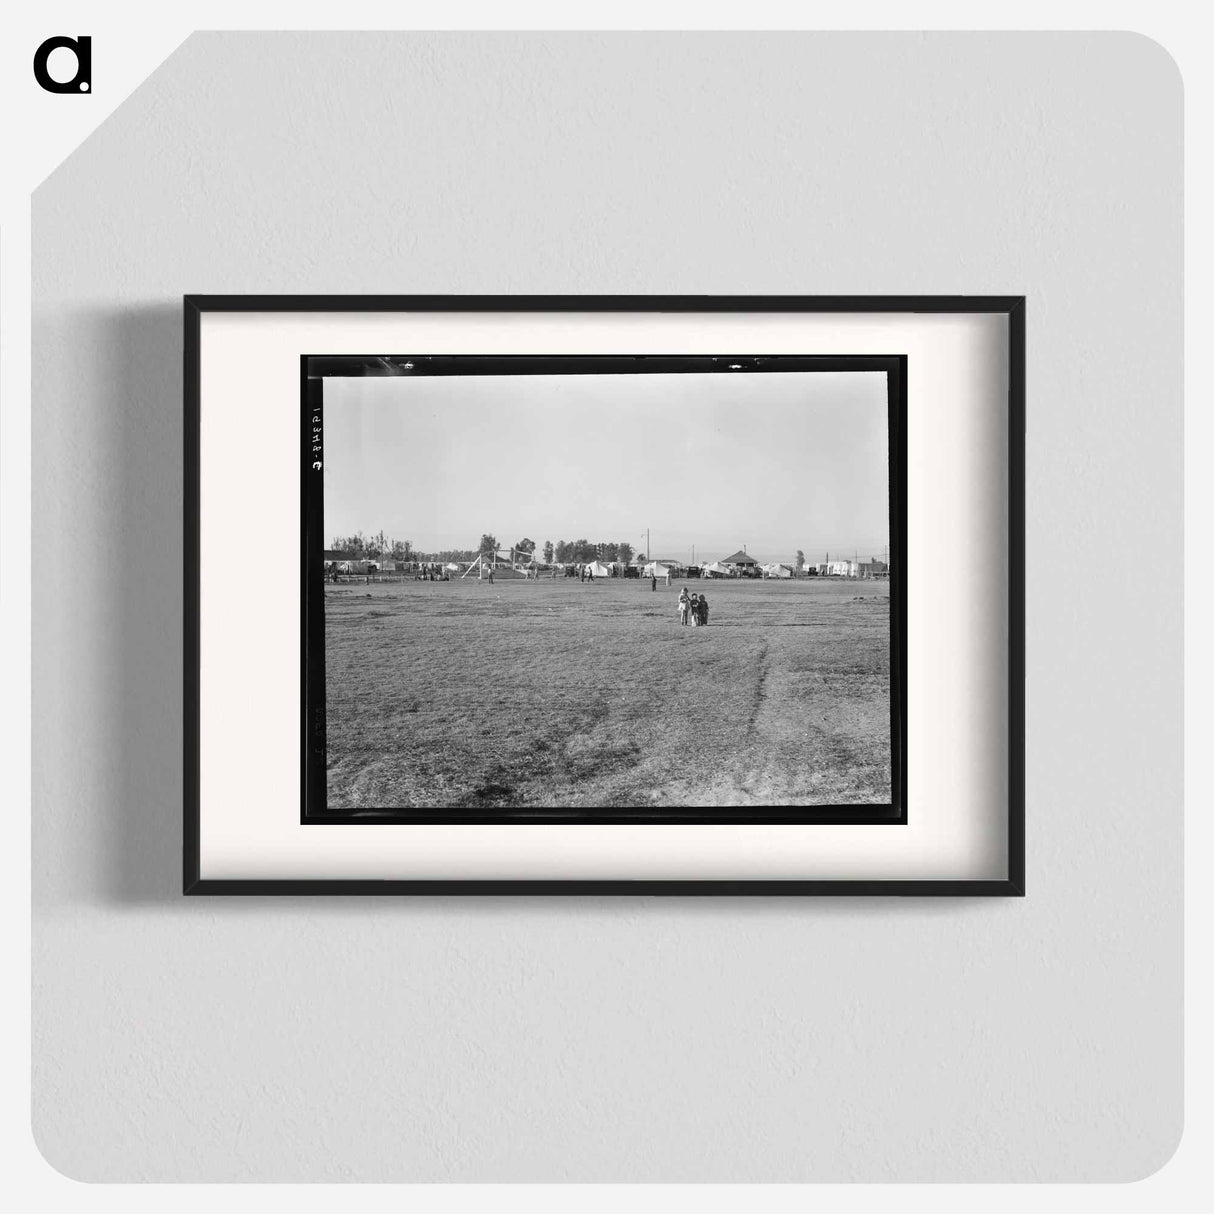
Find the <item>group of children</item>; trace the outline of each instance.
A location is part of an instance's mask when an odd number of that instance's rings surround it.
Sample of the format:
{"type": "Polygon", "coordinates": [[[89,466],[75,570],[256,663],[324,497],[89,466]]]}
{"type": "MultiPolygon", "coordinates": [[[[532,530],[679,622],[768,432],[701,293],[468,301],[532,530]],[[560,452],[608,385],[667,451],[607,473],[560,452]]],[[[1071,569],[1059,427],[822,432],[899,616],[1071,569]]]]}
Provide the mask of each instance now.
{"type": "Polygon", "coordinates": [[[687,588],[683,587],[680,593],[678,601],[678,612],[681,625],[706,626],[708,622],[708,605],[706,596],[698,593],[693,593],[689,596],[687,588]]]}

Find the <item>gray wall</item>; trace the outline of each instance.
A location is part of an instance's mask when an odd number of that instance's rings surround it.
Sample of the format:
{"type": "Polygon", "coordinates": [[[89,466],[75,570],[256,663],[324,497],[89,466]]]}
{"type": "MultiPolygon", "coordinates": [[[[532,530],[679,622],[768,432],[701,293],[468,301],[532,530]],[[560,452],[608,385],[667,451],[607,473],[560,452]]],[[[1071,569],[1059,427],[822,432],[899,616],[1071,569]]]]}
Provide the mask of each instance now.
{"type": "MultiPolygon", "coordinates": [[[[1181,80],[1165,51],[1133,35],[424,36],[195,35],[34,194],[34,1128],[45,1157],[72,1177],[111,1180],[1129,1180],[1156,1170],[1175,1148],[1181,1129],[1181,80]],[[179,297],[184,292],[1025,292],[1029,297],[1029,896],[1024,901],[183,900],[179,897],[181,400],[179,297]]],[[[271,583],[247,586],[251,610],[274,610],[271,583]]]]}

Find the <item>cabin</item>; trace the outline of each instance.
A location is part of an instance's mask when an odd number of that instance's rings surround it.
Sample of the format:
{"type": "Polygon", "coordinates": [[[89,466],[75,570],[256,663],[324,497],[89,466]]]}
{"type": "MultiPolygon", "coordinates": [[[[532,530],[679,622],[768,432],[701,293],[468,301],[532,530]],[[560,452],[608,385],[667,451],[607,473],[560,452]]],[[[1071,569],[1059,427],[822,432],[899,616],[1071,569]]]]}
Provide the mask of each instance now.
{"type": "Polygon", "coordinates": [[[755,577],[760,576],[760,570],[759,563],[742,549],[730,556],[723,558],[719,563],[729,570],[734,576],[755,577]]]}

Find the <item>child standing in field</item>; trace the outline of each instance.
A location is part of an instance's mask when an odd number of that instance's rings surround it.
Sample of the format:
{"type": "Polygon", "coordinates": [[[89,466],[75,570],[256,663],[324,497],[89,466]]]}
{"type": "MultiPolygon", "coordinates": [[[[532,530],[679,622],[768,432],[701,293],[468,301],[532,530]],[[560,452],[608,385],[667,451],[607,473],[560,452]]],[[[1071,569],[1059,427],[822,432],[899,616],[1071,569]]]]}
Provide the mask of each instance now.
{"type": "Polygon", "coordinates": [[[698,627],[700,623],[700,601],[698,593],[693,593],[690,602],[690,618],[691,626],[698,627]]]}
{"type": "Polygon", "coordinates": [[[688,621],[688,614],[690,603],[686,587],[682,587],[677,603],[677,607],[680,623],[682,625],[686,625],[688,621]]]}
{"type": "Polygon", "coordinates": [[[701,594],[699,601],[699,621],[701,626],[706,626],[708,622],[708,605],[706,597],[701,594]]]}

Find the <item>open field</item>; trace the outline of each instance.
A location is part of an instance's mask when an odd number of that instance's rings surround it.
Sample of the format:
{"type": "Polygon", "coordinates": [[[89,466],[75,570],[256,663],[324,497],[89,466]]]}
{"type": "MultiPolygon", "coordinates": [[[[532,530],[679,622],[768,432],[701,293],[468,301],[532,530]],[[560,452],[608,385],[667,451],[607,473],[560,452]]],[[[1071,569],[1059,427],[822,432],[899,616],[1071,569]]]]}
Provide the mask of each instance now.
{"type": "Polygon", "coordinates": [[[484,583],[471,580],[443,583],[411,582],[325,588],[329,808],[445,807],[449,808],[715,806],[889,802],[891,791],[888,583],[873,581],[692,581],[710,600],[709,628],[680,627],[676,613],[677,585],[652,592],[648,581],[611,579],[584,585],[573,579],[484,583]]]}

